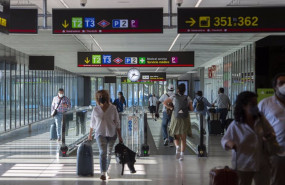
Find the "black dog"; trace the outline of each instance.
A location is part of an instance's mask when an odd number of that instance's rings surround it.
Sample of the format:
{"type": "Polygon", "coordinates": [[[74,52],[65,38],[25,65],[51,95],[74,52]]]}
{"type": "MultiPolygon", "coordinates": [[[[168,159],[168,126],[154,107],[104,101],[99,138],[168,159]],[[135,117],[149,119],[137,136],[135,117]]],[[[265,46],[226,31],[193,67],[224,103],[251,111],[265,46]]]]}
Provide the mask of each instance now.
{"type": "Polygon", "coordinates": [[[122,164],[122,170],[121,174],[122,176],[124,172],[124,168],[125,164],[127,164],[129,169],[131,173],[136,173],[136,171],[134,167],[134,163],[136,162],[135,157],[136,157],[136,153],[131,150],[123,144],[121,143],[120,143],[115,146],[115,153],[116,157],[119,161],[120,164],[122,164]]]}

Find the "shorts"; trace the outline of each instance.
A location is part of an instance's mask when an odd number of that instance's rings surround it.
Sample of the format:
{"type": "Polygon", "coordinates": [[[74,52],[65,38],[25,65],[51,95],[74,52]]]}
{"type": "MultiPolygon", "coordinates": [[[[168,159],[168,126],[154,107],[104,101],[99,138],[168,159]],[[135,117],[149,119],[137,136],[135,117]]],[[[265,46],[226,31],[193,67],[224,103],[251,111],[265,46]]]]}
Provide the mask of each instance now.
{"type": "Polygon", "coordinates": [[[156,111],[156,106],[150,106],[150,111],[149,109],[150,113],[155,113],[156,111]]]}

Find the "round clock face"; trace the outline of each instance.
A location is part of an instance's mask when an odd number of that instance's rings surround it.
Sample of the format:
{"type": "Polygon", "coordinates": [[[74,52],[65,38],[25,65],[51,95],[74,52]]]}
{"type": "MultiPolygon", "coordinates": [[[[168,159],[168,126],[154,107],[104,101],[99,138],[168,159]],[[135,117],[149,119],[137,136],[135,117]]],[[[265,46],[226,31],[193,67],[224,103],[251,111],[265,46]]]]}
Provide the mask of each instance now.
{"type": "Polygon", "coordinates": [[[132,81],[133,82],[138,81],[140,77],[140,73],[138,69],[133,68],[129,70],[128,73],[128,79],[132,81]]]}

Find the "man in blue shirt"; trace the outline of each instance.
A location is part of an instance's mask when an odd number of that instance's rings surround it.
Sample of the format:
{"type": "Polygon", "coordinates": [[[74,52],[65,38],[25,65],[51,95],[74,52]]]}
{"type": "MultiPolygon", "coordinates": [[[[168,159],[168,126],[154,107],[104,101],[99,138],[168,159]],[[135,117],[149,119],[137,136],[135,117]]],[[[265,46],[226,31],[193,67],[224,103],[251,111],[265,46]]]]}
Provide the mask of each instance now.
{"type": "Polygon", "coordinates": [[[212,107],[212,103],[211,105],[205,97],[203,97],[203,95],[202,91],[197,91],[196,95],[197,95],[193,102],[194,113],[195,112],[199,114],[202,114],[203,116],[203,134],[206,134],[205,128],[206,118],[205,120],[208,111],[207,107],[212,107]],[[204,105],[204,110],[202,111],[198,111],[197,108],[198,101],[202,101],[204,105]]]}

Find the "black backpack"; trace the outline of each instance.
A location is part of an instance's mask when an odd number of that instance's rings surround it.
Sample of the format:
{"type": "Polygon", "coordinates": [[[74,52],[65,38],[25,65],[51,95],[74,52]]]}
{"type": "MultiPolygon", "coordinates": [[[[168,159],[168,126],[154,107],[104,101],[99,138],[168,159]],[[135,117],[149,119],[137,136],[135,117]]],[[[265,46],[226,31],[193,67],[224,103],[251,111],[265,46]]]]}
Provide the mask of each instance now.
{"type": "Polygon", "coordinates": [[[201,99],[196,98],[197,102],[196,109],[198,111],[204,111],[205,106],[203,101],[203,97],[199,98],[201,99]]]}
{"type": "Polygon", "coordinates": [[[174,111],[173,109],[174,113],[174,114],[176,118],[187,118],[189,115],[189,106],[188,102],[187,97],[186,95],[181,95],[181,96],[177,94],[175,94],[174,103],[175,101],[174,111]]]}

